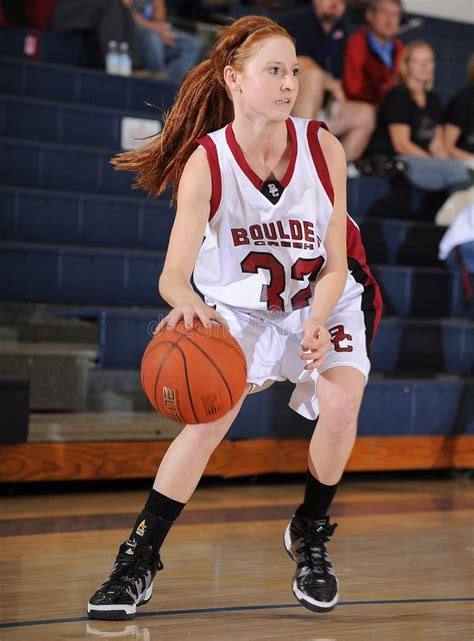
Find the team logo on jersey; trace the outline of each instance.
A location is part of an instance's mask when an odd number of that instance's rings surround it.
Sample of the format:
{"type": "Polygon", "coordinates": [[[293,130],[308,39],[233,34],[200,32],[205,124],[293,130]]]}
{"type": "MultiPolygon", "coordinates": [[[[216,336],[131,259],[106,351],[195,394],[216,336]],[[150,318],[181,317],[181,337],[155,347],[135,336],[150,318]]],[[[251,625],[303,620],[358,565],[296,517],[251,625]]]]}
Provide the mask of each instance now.
{"type": "Polygon", "coordinates": [[[269,183],[268,186],[268,190],[270,193],[274,198],[278,197],[280,193],[277,187],[274,183],[269,183]]]}
{"type": "Polygon", "coordinates": [[[260,190],[263,195],[273,204],[277,204],[283,194],[284,188],[279,181],[275,180],[267,180],[262,183],[260,190]]]}
{"type": "Polygon", "coordinates": [[[231,233],[234,246],[247,245],[285,247],[314,251],[315,244],[318,248],[321,246],[321,240],[315,233],[313,221],[300,221],[296,219],[290,219],[286,221],[279,221],[252,225],[247,228],[232,228],[231,233]]]}

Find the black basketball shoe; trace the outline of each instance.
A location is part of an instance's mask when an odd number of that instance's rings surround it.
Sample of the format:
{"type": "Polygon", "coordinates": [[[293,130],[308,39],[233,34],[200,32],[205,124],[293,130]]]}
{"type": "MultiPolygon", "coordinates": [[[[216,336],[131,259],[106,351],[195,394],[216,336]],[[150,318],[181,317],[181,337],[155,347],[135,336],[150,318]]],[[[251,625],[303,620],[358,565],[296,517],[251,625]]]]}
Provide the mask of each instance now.
{"type": "Polygon", "coordinates": [[[146,604],[152,596],[153,580],[156,572],[164,568],[158,552],[154,551],[150,545],[141,545],[132,540],[128,540],[121,545],[113,567],[109,577],[92,596],[87,607],[88,616],[93,619],[120,620],[133,618],[136,613],[136,607],[146,604]]]}
{"type": "Polygon", "coordinates": [[[303,516],[295,516],[294,515],[284,534],[284,545],[290,557],[298,564],[292,583],[292,589],[296,598],[304,607],[317,612],[328,612],[334,608],[339,600],[338,582],[327,554],[326,543],[333,533],[338,524],[329,524],[329,517],[320,520],[316,520],[303,516]]]}

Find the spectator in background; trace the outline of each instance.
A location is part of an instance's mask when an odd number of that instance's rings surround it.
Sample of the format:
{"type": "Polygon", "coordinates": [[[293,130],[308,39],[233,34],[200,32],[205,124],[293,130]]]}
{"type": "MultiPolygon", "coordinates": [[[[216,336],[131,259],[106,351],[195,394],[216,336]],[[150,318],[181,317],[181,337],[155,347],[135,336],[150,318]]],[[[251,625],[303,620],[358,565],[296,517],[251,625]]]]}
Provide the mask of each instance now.
{"type": "Polygon", "coordinates": [[[342,138],[348,163],[359,158],[365,149],[375,126],[375,115],[373,107],[367,103],[347,100],[341,83],[347,34],[347,28],[343,18],[346,7],[346,0],[313,0],[311,5],[296,10],[288,15],[283,22],[286,28],[296,41],[296,46],[300,68],[300,87],[293,115],[305,118],[319,118],[326,121],[332,133],[342,138]],[[320,113],[323,106],[324,113],[320,113]]]}
{"type": "Polygon", "coordinates": [[[468,64],[468,86],[454,97],[450,102],[445,113],[444,138],[444,142],[449,156],[462,162],[467,165],[470,169],[474,170],[474,54],[471,54],[468,64]]]}
{"type": "Polygon", "coordinates": [[[139,46],[145,68],[150,71],[164,73],[170,81],[179,82],[187,70],[196,64],[201,54],[202,44],[198,38],[186,32],[174,29],[170,23],[166,21],[166,5],[165,0],[122,0],[125,6],[131,10],[136,26],[139,46]]]}
{"type": "Polygon", "coordinates": [[[359,31],[348,39],[345,56],[343,79],[343,86],[347,99],[363,101],[377,105],[382,101],[386,92],[394,85],[397,78],[401,58],[403,50],[403,44],[395,35],[399,29],[402,12],[401,0],[372,0],[368,6],[366,14],[367,26],[362,26],[359,31]]]}
{"type": "Polygon", "coordinates": [[[441,124],[441,105],[439,97],[432,89],[435,69],[435,53],[427,42],[417,41],[406,45],[400,65],[400,84],[387,92],[379,111],[379,122],[373,145],[373,149],[375,153],[397,156],[406,163],[407,176],[412,183],[425,190],[446,190],[453,191],[469,186],[470,181],[468,169],[460,163],[448,157],[443,138],[441,124]]]}
{"type": "Polygon", "coordinates": [[[99,48],[99,59],[97,63],[105,67],[105,59],[110,41],[127,42],[129,46],[129,51],[135,67],[137,60],[136,56],[135,27],[133,19],[130,13],[120,0],[57,0],[50,17],[49,26],[51,30],[63,32],[92,32],[99,48]]]}
{"type": "Polygon", "coordinates": [[[474,186],[467,190],[457,192],[451,196],[437,215],[436,224],[450,224],[440,243],[439,252],[439,258],[446,261],[451,270],[461,276],[463,288],[465,308],[470,316],[474,317],[474,186]]]}

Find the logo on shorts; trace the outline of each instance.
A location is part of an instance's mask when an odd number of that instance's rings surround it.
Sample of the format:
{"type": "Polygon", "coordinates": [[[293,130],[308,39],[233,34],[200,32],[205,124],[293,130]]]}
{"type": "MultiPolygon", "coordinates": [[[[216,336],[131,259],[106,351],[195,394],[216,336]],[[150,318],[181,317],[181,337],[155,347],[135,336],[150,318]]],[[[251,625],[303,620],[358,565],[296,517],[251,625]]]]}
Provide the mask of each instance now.
{"type": "Polygon", "coordinates": [[[352,352],[353,350],[352,345],[340,345],[344,341],[352,341],[352,335],[345,333],[344,329],[344,325],[336,325],[328,330],[331,336],[331,341],[333,344],[336,352],[352,352]]]}

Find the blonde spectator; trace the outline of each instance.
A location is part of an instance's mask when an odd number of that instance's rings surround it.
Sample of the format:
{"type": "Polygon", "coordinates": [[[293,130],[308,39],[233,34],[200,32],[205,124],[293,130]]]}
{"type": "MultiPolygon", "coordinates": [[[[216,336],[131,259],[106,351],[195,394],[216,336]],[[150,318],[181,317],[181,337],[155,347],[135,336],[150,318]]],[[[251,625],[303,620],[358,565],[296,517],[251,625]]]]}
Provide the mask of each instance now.
{"type": "Polygon", "coordinates": [[[435,55],[431,46],[423,41],[415,41],[406,46],[400,65],[400,84],[388,92],[380,108],[378,128],[373,145],[374,152],[382,154],[396,156],[405,162],[407,167],[407,176],[412,183],[421,188],[429,191],[444,190],[452,191],[469,186],[470,182],[469,172],[463,164],[449,157],[444,142],[441,121],[441,102],[433,88],[435,68],[435,55]]]}

